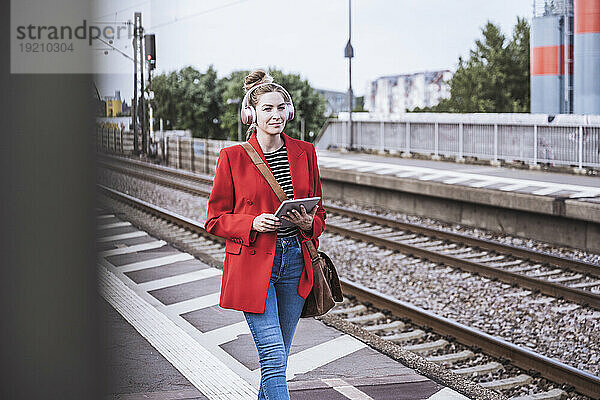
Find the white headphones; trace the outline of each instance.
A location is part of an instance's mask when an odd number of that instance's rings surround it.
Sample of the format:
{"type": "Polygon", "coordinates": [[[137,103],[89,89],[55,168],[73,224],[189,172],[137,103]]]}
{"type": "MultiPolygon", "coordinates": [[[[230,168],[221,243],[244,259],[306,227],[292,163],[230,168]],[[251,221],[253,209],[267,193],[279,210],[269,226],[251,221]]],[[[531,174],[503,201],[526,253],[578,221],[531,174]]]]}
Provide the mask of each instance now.
{"type": "Polygon", "coordinates": [[[262,83],[251,88],[245,95],[242,101],[240,112],[241,120],[243,124],[249,125],[256,122],[256,116],[257,116],[255,108],[251,105],[248,102],[249,97],[254,90],[262,86],[270,85],[274,85],[280,88],[284,91],[290,101],[288,102],[284,99],[286,111],[285,114],[286,121],[292,120],[294,117],[294,108],[293,104],[292,99],[287,90],[280,85],[275,83],[262,83]]]}

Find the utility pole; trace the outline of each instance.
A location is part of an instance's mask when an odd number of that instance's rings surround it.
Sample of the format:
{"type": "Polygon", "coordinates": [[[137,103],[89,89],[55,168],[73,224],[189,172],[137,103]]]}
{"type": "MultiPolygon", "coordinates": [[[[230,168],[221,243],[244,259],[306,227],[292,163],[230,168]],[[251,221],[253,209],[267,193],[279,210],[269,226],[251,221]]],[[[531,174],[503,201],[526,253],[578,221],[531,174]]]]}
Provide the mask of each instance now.
{"type": "Polygon", "coordinates": [[[145,34],[144,37],[145,59],[147,61],[148,75],[148,93],[149,115],[149,131],[147,141],[147,154],[150,155],[150,141],[154,142],[153,121],[154,123],[153,114],[152,104],[151,102],[154,98],[154,93],[152,90],[151,82],[152,80],[152,70],[155,69],[156,61],[155,38],[155,34],[145,34]]]}
{"type": "Polygon", "coordinates": [[[144,68],[143,33],[142,20],[141,12],[135,12],[134,17],[134,37],[133,41],[134,53],[134,102],[135,106],[134,115],[134,154],[144,153],[148,154],[146,131],[146,126],[145,91],[144,68]],[[139,142],[137,134],[137,125],[136,120],[140,115],[140,123],[142,138],[142,145],[140,150],[138,151],[139,142]],[[139,110],[138,107],[138,94],[139,96],[139,110]],[[139,82],[138,79],[138,71],[139,73],[139,82]],[[139,93],[138,90],[138,83],[139,85],[139,93]]]}
{"type": "Polygon", "coordinates": [[[348,123],[349,139],[349,146],[350,150],[353,149],[353,140],[352,117],[352,103],[353,97],[351,71],[351,61],[354,55],[353,48],[351,44],[351,0],[348,0],[349,12],[349,36],[347,44],[345,48],[345,58],[348,58],[349,62],[349,80],[348,99],[349,119],[348,123]]]}
{"type": "Polygon", "coordinates": [[[145,93],[144,65],[145,65],[143,54],[144,54],[142,41],[143,33],[143,28],[141,25],[141,12],[140,14],[140,31],[138,36],[140,41],[139,46],[140,58],[139,56],[140,64],[140,69],[141,91],[140,105],[142,110],[141,124],[142,142],[142,152],[148,155],[148,145],[146,123],[145,93]]]}
{"type": "Polygon", "coordinates": [[[133,40],[134,60],[134,87],[132,103],[132,120],[134,140],[134,147],[133,151],[135,155],[139,154],[139,147],[137,131],[137,116],[138,92],[137,87],[138,79],[137,75],[138,69],[138,53],[137,49],[138,39],[138,24],[141,24],[141,13],[137,12],[134,15],[134,28],[133,26],[134,34],[133,40]]]}

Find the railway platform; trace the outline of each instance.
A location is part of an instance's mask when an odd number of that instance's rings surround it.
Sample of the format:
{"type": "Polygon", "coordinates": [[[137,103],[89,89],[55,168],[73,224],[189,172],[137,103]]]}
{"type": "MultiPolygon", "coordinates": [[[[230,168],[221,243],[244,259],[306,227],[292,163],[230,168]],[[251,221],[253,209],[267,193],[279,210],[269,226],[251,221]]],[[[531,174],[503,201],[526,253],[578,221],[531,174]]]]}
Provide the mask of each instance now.
{"type": "MultiPolygon", "coordinates": [[[[221,271],[173,247],[164,241],[153,237],[107,211],[99,211],[98,216],[98,271],[101,310],[105,323],[105,352],[108,366],[105,399],[133,400],[142,399],[162,400],[183,399],[256,399],[260,376],[257,352],[242,312],[220,308],[218,304],[221,279],[221,271]]],[[[316,319],[300,319],[291,349],[287,373],[291,399],[354,399],[358,400],[409,399],[466,399],[469,398],[420,374],[414,370],[375,350],[356,338],[333,328],[316,319]]]]}
{"type": "Polygon", "coordinates": [[[508,193],[514,192],[546,196],[563,197],[586,200],[597,199],[600,203],[600,179],[595,176],[585,176],[554,172],[548,172],[537,170],[524,170],[512,168],[441,161],[385,156],[361,153],[318,150],[318,155],[320,167],[341,169],[359,172],[372,172],[377,174],[417,180],[424,182],[434,182],[451,184],[468,188],[477,188],[497,190],[508,193]]]}
{"type": "Polygon", "coordinates": [[[550,243],[600,252],[600,178],[592,176],[582,176],[563,173],[513,169],[509,168],[386,156],[382,155],[321,150],[317,152],[323,191],[330,200],[350,201],[362,206],[370,206],[472,227],[505,233],[550,243]]]}

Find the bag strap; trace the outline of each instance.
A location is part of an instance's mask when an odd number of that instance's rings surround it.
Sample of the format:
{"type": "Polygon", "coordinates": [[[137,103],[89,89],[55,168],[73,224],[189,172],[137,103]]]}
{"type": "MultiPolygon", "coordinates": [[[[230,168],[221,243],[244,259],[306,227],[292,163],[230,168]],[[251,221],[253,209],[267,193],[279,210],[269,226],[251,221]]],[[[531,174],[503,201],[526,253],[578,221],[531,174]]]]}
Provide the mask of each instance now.
{"type": "MultiPolygon", "coordinates": [[[[269,184],[281,202],[282,201],[289,199],[278,183],[267,165],[265,164],[256,150],[248,141],[241,144],[253,162],[257,167],[269,184]]],[[[313,263],[319,256],[314,242],[311,240],[306,242],[305,242],[313,263]]]]}

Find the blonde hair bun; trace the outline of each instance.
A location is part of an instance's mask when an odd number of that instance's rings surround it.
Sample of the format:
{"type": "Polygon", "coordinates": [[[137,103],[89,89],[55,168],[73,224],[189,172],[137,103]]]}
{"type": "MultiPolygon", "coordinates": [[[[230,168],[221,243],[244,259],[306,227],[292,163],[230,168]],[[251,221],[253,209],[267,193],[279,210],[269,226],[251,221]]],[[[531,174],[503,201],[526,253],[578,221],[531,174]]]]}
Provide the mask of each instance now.
{"type": "Polygon", "coordinates": [[[245,77],[244,82],[244,89],[246,93],[255,86],[265,83],[272,83],[274,78],[263,70],[258,69],[253,71],[245,77]]]}

